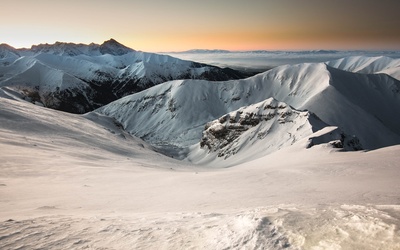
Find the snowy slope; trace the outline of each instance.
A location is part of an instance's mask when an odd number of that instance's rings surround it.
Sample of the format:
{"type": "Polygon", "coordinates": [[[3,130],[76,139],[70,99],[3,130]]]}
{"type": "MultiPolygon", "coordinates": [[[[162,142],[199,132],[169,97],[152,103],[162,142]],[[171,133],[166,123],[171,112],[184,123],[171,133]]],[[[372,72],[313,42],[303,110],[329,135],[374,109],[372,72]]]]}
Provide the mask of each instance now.
{"type": "MultiPolygon", "coordinates": [[[[145,142],[128,134],[123,130],[121,125],[112,118],[102,115],[94,113],[90,113],[83,115],[71,114],[34,105],[19,98],[17,93],[9,91],[0,90],[0,133],[2,145],[9,148],[11,150],[13,146],[18,146],[25,145],[27,154],[34,159],[36,151],[38,155],[50,155],[48,161],[63,162],[72,164],[80,157],[101,161],[107,161],[111,162],[122,161],[129,161],[130,158],[147,159],[151,160],[162,159],[166,162],[169,161],[167,157],[155,152],[153,148],[145,142]],[[51,159],[51,155],[56,156],[51,159]]],[[[1,158],[8,157],[12,156],[5,154],[4,149],[1,158]]]]}
{"type": "Polygon", "coordinates": [[[126,95],[137,92],[147,88],[169,80],[180,79],[194,79],[223,80],[243,78],[242,74],[236,71],[178,59],[170,56],[148,53],[132,50],[112,39],[100,45],[96,44],[87,45],[67,43],[43,44],[34,46],[30,49],[23,49],[17,50],[7,45],[0,45],[0,87],[8,86],[17,90],[30,97],[34,96],[36,101],[43,103],[47,107],[77,113],[83,113],[94,109],[126,95]]]}
{"type": "Polygon", "coordinates": [[[215,165],[217,160],[219,165],[235,165],[249,161],[262,155],[266,155],[282,148],[290,146],[305,138],[309,140],[305,148],[310,148],[316,145],[325,143],[329,143],[331,147],[349,150],[361,150],[362,146],[356,137],[348,136],[336,127],[330,127],[313,114],[306,111],[299,111],[292,108],[285,103],[279,102],[272,98],[270,98],[265,101],[251,105],[229,113],[214,121],[207,123],[201,139],[200,146],[197,144],[193,146],[187,159],[198,164],[203,164],[211,162],[215,165]]]}
{"type": "Polygon", "coordinates": [[[17,50],[10,46],[6,44],[0,44],[0,65],[5,66],[11,63],[20,57],[20,56],[17,50]]]}
{"type": "Polygon", "coordinates": [[[383,56],[376,57],[354,56],[352,57],[348,57],[330,61],[326,62],[326,64],[332,67],[347,71],[359,73],[374,74],[382,73],[387,74],[399,80],[400,80],[400,59],[395,59],[383,56]]]}
{"type": "Polygon", "coordinates": [[[307,64],[294,67],[285,66],[248,79],[228,82],[215,82],[188,80],[168,82],[133,95],[125,97],[99,109],[99,112],[116,117],[128,131],[153,143],[168,143],[186,146],[199,142],[204,125],[208,122],[218,118],[225,114],[251,104],[263,101],[270,97],[288,103],[288,99],[299,106],[306,101],[307,97],[315,95],[328,84],[329,76],[319,73],[327,68],[323,65],[317,65],[307,64]],[[302,95],[287,95],[298,90],[301,86],[292,84],[290,80],[284,81],[283,77],[295,78],[299,81],[304,81],[302,88],[302,95]],[[305,73],[309,73],[305,80],[305,73]],[[317,83],[321,85],[316,87],[317,83]]]}
{"type": "Polygon", "coordinates": [[[210,122],[240,108],[261,102],[271,97],[287,104],[298,110],[307,110],[315,114],[326,124],[339,127],[342,131],[350,136],[354,135],[359,138],[364,149],[373,149],[400,143],[400,97],[399,93],[400,82],[386,75],[360,74],[348,72],[332,68],[322,63],[315,64],[302,64],[290,66],[282,66],[250,78],[243,80],[220,82],[213,82],[190,80],[169,82],[121,99],[101,108],[97,112],[114,117],[122,124],[127,131],[155,145],[171,144],[178,147],[187,147],[200,142],[205,125],[210,122]]]}
{"type": "MultiPolygon", "coordinates": [[[[0,90],[0,229],[0,249],[238,249],[400,249],[400,196],[399,176],[400,145],[367,152],[354,152],[340,153],[321,144],[305,149],[309,138],[303,138],[291,146],[261,158],[230,168],[213,170],[176,161],[156,153],[144,142],[127,134],[113,119],[97,114],[75,115],[35,106],[30,103],[18,101],[17,92],[0,90]]],[[[291,108],[270,98],[265,104],[275,104],[288,112],[291,108]]],[[[313,134],[312,138],[318,138],[329,131],[333,132],[331,126],[313,134]]],[[[254,111],[255,105],[241,110],[254,111]]]]}

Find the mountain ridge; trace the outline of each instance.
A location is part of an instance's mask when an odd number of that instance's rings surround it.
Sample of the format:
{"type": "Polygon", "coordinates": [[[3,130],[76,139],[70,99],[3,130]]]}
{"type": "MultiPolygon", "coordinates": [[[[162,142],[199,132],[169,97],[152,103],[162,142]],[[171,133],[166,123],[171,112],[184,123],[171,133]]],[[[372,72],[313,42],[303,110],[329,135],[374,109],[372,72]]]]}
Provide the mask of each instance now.
{"type": "Polygon", "coordinates": [[[400,87],[399,81],[385,74],[368,74],[354,73],[333,68],[324,63],[305,63],[303,64],[282,66],[246,79],[220,82],[212,82],[193,80],[187,80],[167,82],[136,94],[122,98],[95,111],[116,118],[131,134],[141,138],[153,145],[163,147],[168,144],[173,147],[186,148],[199,147],[206,124],[236,110],[264,101],[271,97],[290,106],[299,111],[308,111],[315,114],[328,126],[334,126],[347,135],[357,137],[363,149],[375,149],[400,143],[399,119],[392,119],[400,116],[400,95],[397,91],[400,87]]]}
{"type": "Polygon", "coordinates": [[[67,43],[43,44],[27,49],[16,49],[4,44],[0,49],[0,55],[4,55],[0,59],[0,87],[10,87],[36,102],[40,102],[47,107],[74,113],[85,113],[126,95],[138,92],[169,80],[182,79],[204,79],[216,81],[244,78],[243,73],[227,68],[221,68],[209,65],[178,59],[170,56],[136,51],[119,43],[113,38],[101,44],[79,44],[67,43]],[[35,63],[40,63],[43,67],[33,67],[35,63]],[[65,88],[56,88],[61,84],[65,88]],[[43,66],[48,68],[47,73],[43,66]]]}

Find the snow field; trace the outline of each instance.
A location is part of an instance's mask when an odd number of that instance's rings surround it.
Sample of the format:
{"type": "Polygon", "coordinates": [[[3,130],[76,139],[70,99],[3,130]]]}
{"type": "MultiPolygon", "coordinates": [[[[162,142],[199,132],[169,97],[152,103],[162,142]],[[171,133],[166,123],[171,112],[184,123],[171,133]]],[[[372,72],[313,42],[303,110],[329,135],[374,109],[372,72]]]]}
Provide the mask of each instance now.
{"type": "MultiPolygon", "coordinates": [[[[97,111],[83,115],[75,115],[44,108],[21,100],[19,94],[7,88],[0,89],[0,249],[255,249],[400,249],[400,200],[398,127],[398,81],[391,77],[350,73],[321,64],[305,64],[281,67],[245,80],[218,83],[190,80],[169,82],[117,101],[97,111]],[[235,164],[226,169],[222,159],[209,158],[205,165],[201,166],[167,157],[157,152],[156,146],[166,142],[178,147],[195,147],[201,138],[206,123],[221,119],[228,114],[239,118],[247,112],[267,116],[272,114],[273,104],[283,110],[305,115],[307,109],[321,117],[321,129],[312,132],[308,126],[302,126],[306,131],[294,141],[265,154],[263,149],[253,156],[247,133],[243,133],[235,164]],[[325,135],[339,130],[359,135],[364,145],[375,150],[342,152],[323,140],[325,135]],[[311,138],[315,138],[315,146],[308,148],[311,138]],[[148,143],[134,136],[142,136],[148,143]]],[[[277,128],[284,126],[277,121],[274,141],[278,143],[285,133],[277,128]]],[[[306,121],[294,119],[297,126],[306,121]]]]}

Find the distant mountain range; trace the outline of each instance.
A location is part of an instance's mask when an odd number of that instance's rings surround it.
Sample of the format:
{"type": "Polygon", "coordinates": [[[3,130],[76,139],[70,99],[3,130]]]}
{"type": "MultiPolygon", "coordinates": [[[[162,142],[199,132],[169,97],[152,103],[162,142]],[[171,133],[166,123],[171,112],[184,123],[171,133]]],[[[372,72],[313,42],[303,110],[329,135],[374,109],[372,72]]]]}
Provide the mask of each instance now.
{"type": "Polygon", "coordinates": [[[370,54],[391,55],[395,55],[400,56],[398,51],[391,51],[387,50],[383,51],[374,51],[352,50],[323,50],[325,49],[317,50],[292,50],[294,51],[286,50],[234,50],[212,49],[189,49],[191,50],[179,51],[164,52],[162,53],[171,54],[217,54],[232,53],[232,54],[236,53],[241,54],[239,53],[247,54],[245,53],[256,54],[297,54],[301,55],[301,54],[305,55],[316,54],[370,54]]]}
{"type": "Polygon", "coordinates": [[[240,51],[214,50],[188,50],[190,51],[162,53],[185,60],[189,60],[217,66],[233,68],[243,72],[254,73],[254,74],[263,72],[278,66],[289,64],[289,65],[304,63],[317,63],[331,61],[343,58],[359,56],[377,58],[383,56],[395,59],[400,58],[400,51],[369,51],[355,50],[351,51],[327,50],[290,51],[274,51],[262,50],[240,51]]]}
{"type": "Polygon", "coordinates": [[[209,65],[177,59],[170,56],[136,51],[125,46],[112,39],[99,45],[93,43],[88,45],[69,43],[42,44],[34,46],[29,49],[16,49],[6,44],[0,44],[0,87],[6,87],[18,92],[27,99],[50,108],[76,113],[85,113],[127,95],[138,92],[153,86],[170,80],[183,79],[202,79],[216,81],[245,78],[242,73],[228,68],[221,68],[209,65]]]}

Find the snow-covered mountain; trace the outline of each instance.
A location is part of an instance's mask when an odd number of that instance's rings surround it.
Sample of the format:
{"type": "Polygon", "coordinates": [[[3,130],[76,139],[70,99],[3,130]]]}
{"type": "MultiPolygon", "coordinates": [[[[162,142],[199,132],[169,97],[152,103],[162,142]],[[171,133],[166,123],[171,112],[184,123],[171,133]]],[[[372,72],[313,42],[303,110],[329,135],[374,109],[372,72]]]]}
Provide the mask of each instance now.
{"type": "Polygon", "coordinates": [[[112,39],[100,45],[91,43],[90,45],[67,43],[43,44],[34,46],[30,49],[15,49],[5,44],[0,44],[0,87],[7,86],[22,93],[29,100],[40,102],[47,107],[77,113],[82,113],[92,110],[119,98],[145,89],[169,80],[180,79],[205,79],[215,81],[244,78],[241,73],[227,68],[223,69],[213,66],[182,60],[168,56],[132,50],[112,39]]]}
{"type": "Polygon", "coordinates": [[[14,48],[6,44],[0,44],[0,59],[4,65],[11,63],[9,62],[15,60],[20,56],[17,50],[14,48]]]}
{"type": "MultiPolygon", "coordinates": [[[[318,63],[280,67],[245,80],[217,82],[194,80],[180,80],[164,83],[114,102],[96,111],[81,115],[45,108],[22,100],[26,96],[10,87],[0,87],[0,249],[105,249],[142,249],[400,249],[400,192],[399,177],[400,145],[375,150],[342,153],[338,151],[376,148],[399,143],[399,81],[385,74],[353,73],[318,63]],[[156,152],[152,146],[131,134],[136,134],[164,150],[173,150],[162,143],[188,149],[186,161],[179,161],[156,152]],[[205,165],[193,165],[189,161],[205,165]]],[[[48,72],[44,66],[37,64],[37,68],[48,72]]]]}
{"type": "MultiPolygon", "coordinates": [[[[140,93],[125,97],[100,108],[97,112],[113,117],[119,121],[127,131],[155,145],[162,146],[169,145],[185,148],[190,147],[192,153],[199,150],[214,151],[219,147],[217,154],[225,156],[224,150],[220,150],[222,145],[232,153],[241,150],[251,152],[259,150],[260,154],[251,155],[256,157],[292,144],[297,140],[309,136],[314,132],[327,126],[335,126],[338,130],[332,141],[338,140],[338,134],[346,135],[350,140],[354,137],[354,149],[374,149],[400,143],[400,82],[385,74],[364,74],[348,72],[328,66],[324,63],[308,63],[304,64],[281,66],[248,79],[219,82],[214,82],[193,80],[173,81],[156,86],[140,93]],[[245,113],[265,120],[253,128],[251,118],[246,131],[225,133],[219,142],[209,142],[202,140],[203,133],[210,135],[210,128],[214,126],[221,128],[235,127],[245,113]],[[275,113],[268,109],[261,112],[266,104],[277,101],[291,113],[290,122],[280,123],[283,113],[275,113]],[[323,121],[316,126],[308,125],[314,123],[314,114],[323,121]],[[268,122],[264,119],[269,115],[276,117],[268,122]],[[231,122],[225,121],[225,117],[235,117],[231,122]],[[309,112],[302,113],[302,109],[309,112]],[[308,128],[301,126],[307,124],[308,128]]],[[[212,154],[203,154],[203,159],[207,156],[211,157],[212,154]]]]}
{"type": "MultiPolygon", "coordinates": [[[[0,90],[0,186],[1,201],[0,218],[0,249],[132,249],[133,244],[135,249],[304,249],[399,249],[400,239],[399,178],[400,145],[367,152],[334,152],[321,143],[341,135],[335,127],[326,127],[282,150],[229,169],[212,169],[172,159],[157,153],[146,143],[126,133],[114,119],[93,113],[83,115],[71,114],[37,106],[27,102],[12,100],[19,99],[17,92],[4,88],[0,90]]],[[[288,129],[295,128],[291,121],[304,121],[304,133],[310,128],[307,119],[321,124],[305,111],[297,111],[283,103],[270,98],[265,101],[238,110],[238,120],[221,122],[236,125],[242,121],[248,121],[248,131],[257,127],[256,118],[272,118],[264,124],[291,111],[283,120],[288,129]],[[256,113],[252,118],[246,119],[246,113],[256,113]]],[[[245,131],[239,138],[239,142],[246,141],[245,131]]],[[[227,160],[243,155],[242,150],[227,160]]],[[[332,142],[337,146],[341,139],[332,142]]]]}
{"type": "MultiPolygon", "coordinates": [[[[310,137],[306,147],[306,149],[320,144],[328,143],[333,147],[348,150],[359,150],[363,148],[357,137],[347,135],[336,127],[331,127],[322,121],[315,115],[307,111],[299,111],[294,109],[283,102],[279,102],[272,98],[270,98],[265,101],[241,108],[206,124],[199,147],[197,145],[193,147],[188,158],[189,160],[200,164],[218,160],[221,162],[233,156],[237,163],[250,161],[258,156],[268,154],[276,151],[281,148],[289,146],[306,137],[310,137]]],[[[230,160],[229,164],[233,164],[230,160]]]]}
{"type": "Polygon", "coordinates": [[[49,154],[61,155],[71,159],[80,154],[93,159],[106,159],[111,160],[132,158],[155,159],[160,158],[168,162],[168,158],[161,154],[155,152],[152,146],[140,139],[135,137],[124,131],[121,125],[114,119],[97,113],[77,114],[72,114],[68,113],[41,107],[22,100],[19,94],[8,89],[0,89],[0,124],[1,136],[3,144],[18,145],[26,143],[32,147],[30,151],[44,151],[49,154]]]}
{"type": "Polygon", "coordinates": [[[400,80],[400,59],[395,59],[383,56],[376,57],[355,56],[351,57],[343,58],[327,62],[329,66],[343,70],[357,73],[374,74],[387,74],[399,80],[400,80]]]}

